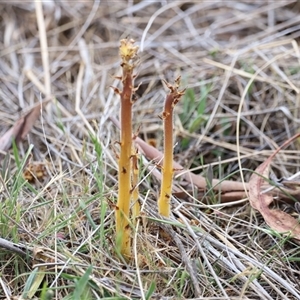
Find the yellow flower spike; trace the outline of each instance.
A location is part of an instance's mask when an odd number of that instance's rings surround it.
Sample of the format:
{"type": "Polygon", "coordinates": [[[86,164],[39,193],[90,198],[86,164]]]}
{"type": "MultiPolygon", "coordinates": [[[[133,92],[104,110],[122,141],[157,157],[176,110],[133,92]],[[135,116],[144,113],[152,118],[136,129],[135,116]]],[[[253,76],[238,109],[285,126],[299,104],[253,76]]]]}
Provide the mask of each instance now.
{"type": "Polygon", "coordinates": [[[138,46],[134,46],[135,41],[133,39],[127,40],[129,39],[124,39],[120,41],[120,49],[119,54],[123,62],[129,62],[130,60],[135,58],[138,50],[139,48],[138,46]]]}

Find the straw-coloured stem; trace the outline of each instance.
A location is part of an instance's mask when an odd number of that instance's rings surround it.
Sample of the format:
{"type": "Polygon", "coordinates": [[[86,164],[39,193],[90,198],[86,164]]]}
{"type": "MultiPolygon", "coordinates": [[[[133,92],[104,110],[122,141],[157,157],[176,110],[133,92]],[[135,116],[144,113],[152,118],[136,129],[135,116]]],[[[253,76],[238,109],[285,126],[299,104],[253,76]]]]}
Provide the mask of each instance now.
{"type": "Polygon", "coordinates": [[[162,216],[169,217],[170,213],[170,204],[172,188],[173,175],[174,171],[173,166],[173,109],[176,104],[180,99],[184,93],[184,91],[177,91],[180,83],[180,76],[175,81],[174,87],[166,82],[166,84],[170,90],[170,93],[166,96],[164,111],[162,117],[164,124],[164,158],[162,170],[162,182],[159,200],[158,201],[158,208],[159,212],[162,216]]]}

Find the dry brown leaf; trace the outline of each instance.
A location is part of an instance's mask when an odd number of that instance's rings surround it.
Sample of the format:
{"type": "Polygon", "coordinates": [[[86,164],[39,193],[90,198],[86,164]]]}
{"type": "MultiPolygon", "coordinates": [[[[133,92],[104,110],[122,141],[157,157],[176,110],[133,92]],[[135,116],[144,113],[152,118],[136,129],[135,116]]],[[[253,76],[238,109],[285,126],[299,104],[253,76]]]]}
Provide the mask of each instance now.
{"type": "Polygon", "coordinates": [[[277,209],[270,209],[269,206],[273,201],[273,196],[270,194],[262,193],[264,183],[267,178],[269,178],[269,174],[270,164],[277,153],[284,147],[300,136],[300,134],[297,134],[287,141],[270,156],[265,162],[260,165],[252,175],[249,182],[249,200],[252,207],[257,210],[261,213],[266,223],[273,229],[281,233],[285,233],[289,232],[293,237],[300,240],[300,224],[297,222],[299,221],[286,213],[277,209]]]}
{"type": "Polygon", "coordinates": [[[7,151],[11,146],[12,141],[18,134],[24,122],[24,118],[22,117],[1,137],[0,138],[0,150],[5,151],[7,151]]]}
{"type": "Polygon", "coordinates": [[[262,163],[255,171],[252,175],[249,182],[249,199],[251,206],[255,209],[259,211],[263,211],[266,207],[267,209],[269,205],[273,200],[273,196],[269,194],[263,194],[261,193],[262,187],[265,181],[264,177],[265,178],[269,178],[269,169],[271,161],[274,156],[274,154],[269,158],[268,158],[266,162],[262,163]]]}
{"type": "MultiPolygon", "coordinates": [[[[297,219],[294,218],[290,215],[280,210],[276,209],[272,209],[268,211],[267,218],[263,217],[268,225],[273,229],[281,233],[290,231],[292,236],[300,240],[300,224],[299,224],[297,219]]],[[[265,212],[263,216],[267,215],[265,214],[265,212]]]]}
{"type": "Polygon", "coordinates": [[[1,138],[0,136],[0,150],[5,151],[6,151],[11,147],[12,143],[13,139],[14,140],[18,143],[25,138],[32,128],[33,125],[38,118],[40,114],[41,108],[51,100],[49,99],[47,100],[46,100],[41,103],[36,104],[27,114],[19,119],[1,138]]]}
{"type": "Polygon", "coordinates": [[[40,182],[44,182],[48,174],[47,172],[46,165],[44,162],[30,162],[28,164],[23,172],[23,178],[29,182],[30,183],[35,183],[36,181],[40,182]]]}

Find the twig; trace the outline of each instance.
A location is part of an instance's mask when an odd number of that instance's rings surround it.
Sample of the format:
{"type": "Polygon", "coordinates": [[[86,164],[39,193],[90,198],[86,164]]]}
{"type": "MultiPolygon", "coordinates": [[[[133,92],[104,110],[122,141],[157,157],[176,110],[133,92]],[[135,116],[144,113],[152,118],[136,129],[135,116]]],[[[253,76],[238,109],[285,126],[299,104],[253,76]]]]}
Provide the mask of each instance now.
{"type": "Polygon", "coordinates": [[[11,242],[5,239],[1,238],[0,239],[0,247],[4,248],[19,255],[24,257],[28,257],[29,251],[30,253],[29,249],[22,245],[22,246],[11,242]],[[23,248],[24,250],[21,249],[23,248]]]}

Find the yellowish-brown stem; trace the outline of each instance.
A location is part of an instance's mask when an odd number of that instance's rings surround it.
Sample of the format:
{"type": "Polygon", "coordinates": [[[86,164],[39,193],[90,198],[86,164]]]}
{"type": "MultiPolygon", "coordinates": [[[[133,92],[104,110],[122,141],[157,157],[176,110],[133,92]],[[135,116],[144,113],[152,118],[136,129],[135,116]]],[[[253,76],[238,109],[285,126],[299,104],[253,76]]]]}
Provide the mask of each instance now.
{"type": "Polygon", "coordinates": [[[139,177],[138,158],[137,154],[134,154],[132,157],[132,165],[133,171],[132,182],[133,188],[132,195],[133,205],[132,210],[132,214],[133,224],[135,228],[137,217],[139,216],[140,212],[139,194],[138,183],[139,177]]]}
{"type": "Polygon", "coordinates": [[[131,255],[130,218],[131,189],[132,189],[131,182],[131,174],[132,170],[131,163],[132,137],[132,96],[134,92],[134,78],[133,74],[134,64],[132,61],[135,57],[139,47],[133,46],[134,41],[125,39],[126,40],[121,40],[120,50],[120,54],[122,61],[121,65],[123,73],[122,76],[123,91],[117,91],[120,95],[121,101],[120,115],[121,131],[119,166],[118,179],[119,188],[118,193],[118,198],[116,212],[116,238],[117,250],[123,257],[127,259],[131,257],[131,255]]]}
{"type": "Polygon", "coordinates": [[[167,83],[167,85],[170,90],[170,92],[167,96],[165,103],[164,111],[162,117],[164,124],[164,158],[162,170],[162,181],[160,195],[158,202],[158,208],[159,212],[162,216],[169,217],[170,213],[170,206],[172,187],[173,175],[174,171],[173,166],[173,109],[176,104],[184,93],[184,91],[178,91],[178,87],[180,82],[180,77],[176,79],[174,87],[167,83]]]}

